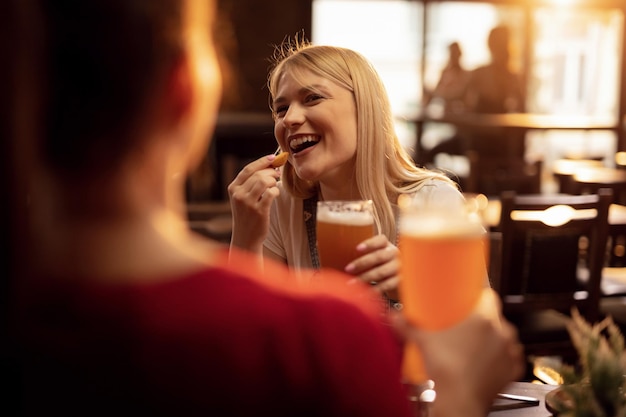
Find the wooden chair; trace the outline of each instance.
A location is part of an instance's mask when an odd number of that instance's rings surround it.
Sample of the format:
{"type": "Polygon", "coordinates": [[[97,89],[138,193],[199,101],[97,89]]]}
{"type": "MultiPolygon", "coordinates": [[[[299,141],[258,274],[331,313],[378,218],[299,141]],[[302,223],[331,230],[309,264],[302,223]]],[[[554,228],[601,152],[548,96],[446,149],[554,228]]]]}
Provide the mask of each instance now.
{"type": "Polygon", "coordinates": [[[610,224],[609,229],[609,258],[607,262],[607,267],[626,268],[626,224],[620,223],[618,224],[610,224]]]}
{"type": "Polygon", "coordinates": [[[619,327],[623,333],[626,333],[626,224],[609,224],[609,250],[607,264],[603,269],[601,291],[602,289],[602,297],[600,303],[600,311],[603,316],[610,315],[619,327]]]}
{"type": "Polygon", "coordinates": [[[502,209],[499,229],[502,234],[502,253],[499,291],[502,300],[504,314],[518,329],[520,338],[529,356],[558,355],[572,364],[577,357],[565,325],[572,308],[576,307],[588,321],[595,322],[599,316],[599,308],[601,276],[606,254],[608,227],[608,211],[612,198],[611,190],[601,189],[598,194],[581,196],[567,195],[546,195],[526,196],[518,195],[514,192],[504,192],[501,196],[502,209]],[[586,282],[581,282],[580,270],[586,270],[586,282]]]}
{"type": "Polygon", "coordinates": [[[528,162],[522,158],[516,157],[482,156],[477,151],[470,151],[465,154],[469,161],[469,174],[465,182],[465,187],[464,192],[484,194],[488,196],[498,196],[504,191],[514,191],[519,194],[539,194],[541,190],[542,161],[528,162]]]}

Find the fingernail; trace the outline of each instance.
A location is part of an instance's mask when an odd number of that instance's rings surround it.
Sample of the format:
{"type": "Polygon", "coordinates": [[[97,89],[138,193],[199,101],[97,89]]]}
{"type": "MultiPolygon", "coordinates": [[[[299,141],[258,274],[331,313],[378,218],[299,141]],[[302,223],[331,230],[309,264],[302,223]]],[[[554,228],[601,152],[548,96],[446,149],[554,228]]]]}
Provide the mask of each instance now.
{"type": "Polygon", "coordinates": [[[357,245],[356,250],[358,251],[362,251],[366,249],[367,247],[367,245],[363,243],[359,243],[361,244],[357,245]]]}
{"type": "Polygon", "coordinates": [[[351,279],[347,281],[347,285],[353,285],[357,284],[359,280],[355,278],[351,279]]]}
{"type": "Polygon", "coordinates": [[[355,265],[353,263],[349,263],[344,269],[345,272],[351,273],[355,269],[355,265]]]}

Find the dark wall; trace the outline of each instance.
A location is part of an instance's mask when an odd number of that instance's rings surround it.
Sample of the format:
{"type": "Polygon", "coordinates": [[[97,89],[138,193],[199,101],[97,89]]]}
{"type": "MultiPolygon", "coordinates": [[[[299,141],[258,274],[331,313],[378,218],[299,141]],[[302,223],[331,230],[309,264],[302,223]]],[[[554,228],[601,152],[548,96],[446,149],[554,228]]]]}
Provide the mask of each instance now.
{"type": "Polygon", "coordinates": [[[220,15],[217,22],[216,38],[218,45],[222,47],[224,86],[221,109],[222,113],[248,113],[244,115],[222,114],[205,162],[191,175],[187,184],[187,197],[191,201],[221,200],[226,198],[225,187],[244,164],[255,158],[274,151],[276,145],[273,135],[273,124],[268,104],[267,77],[274,46],[281,43],[285,37],[304,31],[305,35],[310,39],[312,8],[312,0],[218,0],[220,15]],[[226,159],[234,158],[239,162],[227,169],[226,159]]]}
{"type": "Polygon", "coordinates": [[[287,36],[292,36],[301,30],[310,38],[312,0],[289,1],[285,0],[220,0],[220,9],[224,17],[219,35],[226,48],[225,53],[228,58],[231,76],[227,77],[222,108],[226,111],[268,112],[268,94],[266,86],[267,75],[270,64],[269,58],[272,54],[274,45],[278,44],[287,36]]]}

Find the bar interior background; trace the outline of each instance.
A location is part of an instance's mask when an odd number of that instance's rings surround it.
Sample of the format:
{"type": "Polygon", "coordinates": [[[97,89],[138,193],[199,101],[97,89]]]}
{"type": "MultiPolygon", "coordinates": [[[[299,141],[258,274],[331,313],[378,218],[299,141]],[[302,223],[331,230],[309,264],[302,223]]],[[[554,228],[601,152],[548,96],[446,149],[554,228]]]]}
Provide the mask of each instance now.
{"type": "MultiPolygon", "coordinates": [[[[266,77],[273,46],[287,37],[303,31],[314,42],[350,47],[363,53],[373,62],[387,86],[397,119],[397,130],[406,147],[416,149],[416,121],[423,110],[421,105],[424,88],[432,88],[447,59],[447,43],[458,40],[463,48],[463,65],[469,70],[488,61],[487,34],[496,24],[505,24],[512,29],[512,66],[521,75],[526,95],[526,110],[534,114],[597,117],[607,120],[607,129],[550,130],[532,131],[527,134],[527,158],[542,158],[547,173],[552,161],[564,156],[603,158],[607,165],[613,165],[615,152],[626,151],[626,68],[624,64],[626,53],[626,2],[621,0],[301,0],[297,2],[238,0],[222,0],[220,7],[232,23],[223,27],[219,33],[225,45],[232,74],[226,87],[222,108],[224,124],[218,132],[230,140],[256,144],[253,152],[271,152],[275,149],[267,98],[266,77]]],[[[223,190],[219,191],[215,172],[201,168],[189,181],[190,201],[224,199],[223,190]]],[[[420,133],[422,145],[431,146],[449,133],[451,126],[443,124],[426,124],[420,133]]],[[[220,160],[225,155],[213,149],[208,158],[220,160]]],[[[462,161],[450,161],[454,169],[465,170],[462,161]]]]}

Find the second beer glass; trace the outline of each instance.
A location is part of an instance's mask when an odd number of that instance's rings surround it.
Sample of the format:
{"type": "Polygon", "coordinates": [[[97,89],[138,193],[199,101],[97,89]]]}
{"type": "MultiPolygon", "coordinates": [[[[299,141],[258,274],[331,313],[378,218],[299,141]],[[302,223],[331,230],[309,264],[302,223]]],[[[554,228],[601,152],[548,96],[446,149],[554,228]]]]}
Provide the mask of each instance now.
{"type": "MultiPolygon", "coordinates": [[[[400,255],[400,294],[403,304],[403,313],[408,320],[419,328],[430,330],[440,330],[451,326],[462,320],[473,310],[483,288],[488,280],[486,264],[488,249],[487,235],[474,201],[468,201],[464,207],[445,206],[432,201],[420,201],[404,196],[405,200],[400,202],[401,209],[399,251],[400,255]]],[[[405,351],[403,368],[405,379],[414,384],[422,384],[428,379],[422,365],[420,352],[415,345],[408,344],[405,351]]]]}
{"type": "Polygon", "coordinates": [[[356,245],[375,235],[373,204],[371,200],[356,201],[319,201],[317,207],[317,222],[316,231],[318,252],[321,266],[343,271],[347,265],[359,256],[356,245]]]}

